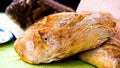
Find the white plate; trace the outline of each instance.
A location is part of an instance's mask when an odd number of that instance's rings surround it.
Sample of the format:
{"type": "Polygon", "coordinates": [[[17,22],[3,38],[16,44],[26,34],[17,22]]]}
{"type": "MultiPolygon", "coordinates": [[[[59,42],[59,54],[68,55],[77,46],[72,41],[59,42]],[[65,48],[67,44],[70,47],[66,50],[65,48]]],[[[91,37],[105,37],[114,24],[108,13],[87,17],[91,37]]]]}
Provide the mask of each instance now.
{"type": "Polygon", "coordinates": [[[13,33],[16,38],[17,38],[25,31],[21,29],[23,28],[18,27],[20,26],[16,24],[4,13],[0,13],[0,26],[3,27],[13,33]]]}
{"type": "Polygon", "coordinates": [[[7,42],[13,39],[14,38],[13,34],[9,31],[5,29],[2,27],[0,27],[0,44],[3,43],[7,42]]]}

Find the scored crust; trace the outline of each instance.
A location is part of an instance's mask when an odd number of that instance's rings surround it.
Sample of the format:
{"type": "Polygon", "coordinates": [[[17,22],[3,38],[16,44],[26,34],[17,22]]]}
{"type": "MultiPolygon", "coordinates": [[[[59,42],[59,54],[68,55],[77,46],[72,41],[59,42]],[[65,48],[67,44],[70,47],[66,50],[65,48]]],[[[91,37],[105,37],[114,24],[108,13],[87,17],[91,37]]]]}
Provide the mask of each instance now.
{"type": "Polygon", "coordinates": [[[110,17],[108,13],[94,13],[88,14],[84,13],[82,14],[78,14],[74,12],[66,12],[62,13],[58,13],[47,16],[37,21],[24,32],[15,42],[14,47],[16,51],[21,58],[23,60],[29,63],[34,64],[45,63],[49,63],[53,61],[57,61],[73,55],[79,52],[80,52],[94,48],[98,47],[103,43],[109,39],[109,37],[113,36],[115,33],[114,27],[115,25],[114,20],[113,22],[111,15],[110,17]]]}
{"type": "Polygon", "coordinates": [[[94,49],[81,53],[78,54],[79,58],[84,61],[93,65],[97,66],[99,68],[119,68],[120,66],[120,46],[119,48],[120,44],[120,41],[113,38],[110,38],[109,40],[100,47],[94,49]]]}

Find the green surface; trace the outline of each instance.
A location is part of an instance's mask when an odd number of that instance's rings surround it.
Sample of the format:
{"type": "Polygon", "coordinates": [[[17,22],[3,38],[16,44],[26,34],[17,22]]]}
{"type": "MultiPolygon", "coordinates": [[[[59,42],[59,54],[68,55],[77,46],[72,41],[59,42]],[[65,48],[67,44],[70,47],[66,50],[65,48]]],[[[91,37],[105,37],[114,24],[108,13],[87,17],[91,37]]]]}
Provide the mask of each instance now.
{"type": "Polygon", "coordinates": [[[70,59],[67,59],[60,61],[47,64],[45,64],[33,65],[25,62],[20,59],[20,58],[16,53],[13,48],[14,40],[11,40],[13,41],[4,44],[0,44],[0,68],[95,68],[95,67],[91,65],[79,60],[72,59],[68,58],[70,59]]]}

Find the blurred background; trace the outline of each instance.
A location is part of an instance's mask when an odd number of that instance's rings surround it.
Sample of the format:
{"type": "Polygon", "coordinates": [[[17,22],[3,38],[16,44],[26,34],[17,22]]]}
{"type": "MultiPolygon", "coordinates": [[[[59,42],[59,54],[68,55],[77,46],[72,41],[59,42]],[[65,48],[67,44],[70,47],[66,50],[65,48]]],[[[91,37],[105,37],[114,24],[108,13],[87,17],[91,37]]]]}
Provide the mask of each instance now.
{"type": "Polygon", "coordinates": [[[6,7],[13,1],[11,0],[0,0],[0,12],[5,12],[6,7]]]}
{"type": "MultiPolygon", "coordinates": [[[[77,7],[80,1],[81,0],[56,0],[59,2],[66,5],[72,7],[75,11],[77,7]]],[[[14,0],[0,0],[0,12],[5,12],[6,7],[9,5],[10,5],[10,3],[14,0]]]]}

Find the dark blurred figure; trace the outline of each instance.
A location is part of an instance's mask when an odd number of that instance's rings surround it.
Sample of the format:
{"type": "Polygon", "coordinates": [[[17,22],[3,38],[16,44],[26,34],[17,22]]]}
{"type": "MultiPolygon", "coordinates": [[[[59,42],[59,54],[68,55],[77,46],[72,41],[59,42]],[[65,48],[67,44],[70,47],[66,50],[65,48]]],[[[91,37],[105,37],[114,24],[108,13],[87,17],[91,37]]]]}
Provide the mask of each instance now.
{"type": "Polygon", "coordinates": [[[75,11],[78,5],[81,0],[56,0],[59,2],[66,5],[72,7],[75,11]]]}
{"type": "MultiPolygon", "coordinates": [[[[72,7],[75,11],[77,7],[80,1],[81,0],[56,0],[59,2],[66,5],[72,7]]],[[[10,3],[14,0],[0,0],[0,12],[5,12],[6,7],[9,5],[10,5],[10,3]]]]}
{"type": "Polygon", "coordinates": [[[0,12],[5,12],[6,7],[13,1],[11,0],[0,0],[0,12]]]}

